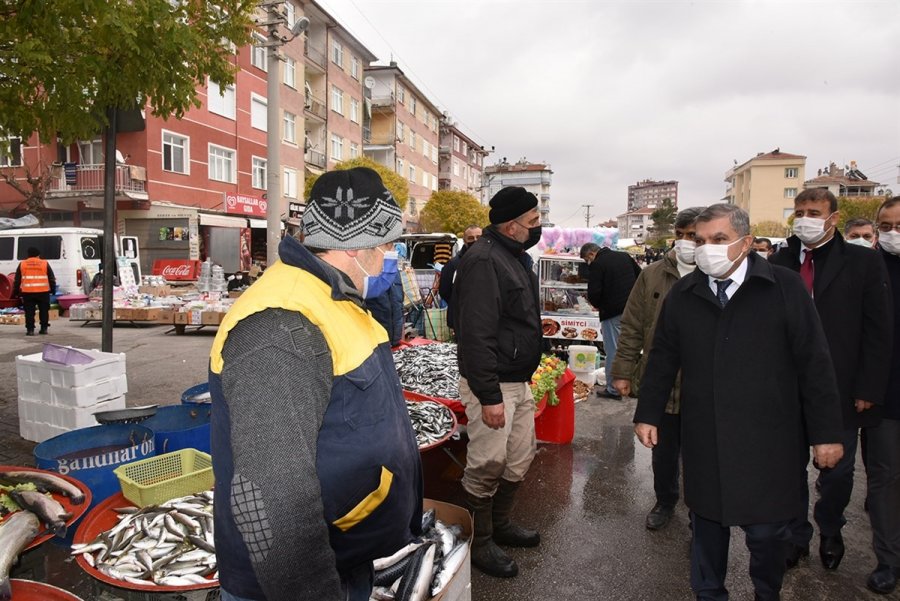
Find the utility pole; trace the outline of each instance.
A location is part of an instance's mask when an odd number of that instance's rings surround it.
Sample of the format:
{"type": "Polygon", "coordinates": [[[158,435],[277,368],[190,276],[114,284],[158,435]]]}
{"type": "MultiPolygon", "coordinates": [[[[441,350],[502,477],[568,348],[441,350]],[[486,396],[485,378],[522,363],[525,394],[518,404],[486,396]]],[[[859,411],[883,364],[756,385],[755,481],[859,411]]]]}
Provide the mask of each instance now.
{"type": "Polygon", "coordinates": [[[590,222],[592,205],[582,205],[585,210],[585,212],[586,228],[590,228],[590,222]]]}

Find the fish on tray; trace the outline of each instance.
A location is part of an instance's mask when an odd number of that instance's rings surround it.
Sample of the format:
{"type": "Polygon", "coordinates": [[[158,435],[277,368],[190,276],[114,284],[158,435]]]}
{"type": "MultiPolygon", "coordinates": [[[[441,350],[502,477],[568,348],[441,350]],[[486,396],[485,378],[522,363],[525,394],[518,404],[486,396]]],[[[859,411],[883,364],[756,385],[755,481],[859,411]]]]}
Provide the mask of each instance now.
{"type": "Polygon", "coordinates": [[[9,578],[9,573],[18,556],[32,541],[40,531],[41,527],[39,518],[29,511],[25,510],[15,513],[0,525],[0,601],[10,601],[12,594],[9,578]]]}
{"type": "Polygon", "coordinates": [[[73,505],[79,505],[84,502],[85,496],[81,490],[67,480],[49,473],[20,470],[0,470],[0,481],[12,484],[23,484],[32,483],[39,492],[46,492],[57,493],[68,497],[73,505]]]}
{"type": "Polygon", "coordinates": [[[55,535],[62,538],[66,536],[67,528],[67,521],[72,517],[72,513],[67,512],[59,502],[42,492],[25,490],[11,490],[8,494],[11,499],[23,509],[32,513],[38,517],[41,523],[45,524],[55,535]]]}
{"type": "Polygon", "coordinates": [[[448,407],[433,401],[425,401],[413,402],[407,401],[406,403],[411,423],[415,432],[418,447],[424,447],[444,438],[453,429],[453,416],[448,407]]]}
{"type": "Polygon", "coordinates": [[[212,509],[214,498],[212,491],[206,491],[142,508],[124,507],[116,510],[120,515],[118,523],[88,543],[72,545],[72,555],[80,555],[90,565],[108,577],[134,584],[172,586],[206,585],[218,578],[212,509]]]}
{"type": "Polygon", "coordinates": [[[415,392],[429,396],[454,400],[460,400],[458,387],[459,377],[456,343],[434,343],[402,348],[393,353],[394,364],[403,388],[415,392]]]}

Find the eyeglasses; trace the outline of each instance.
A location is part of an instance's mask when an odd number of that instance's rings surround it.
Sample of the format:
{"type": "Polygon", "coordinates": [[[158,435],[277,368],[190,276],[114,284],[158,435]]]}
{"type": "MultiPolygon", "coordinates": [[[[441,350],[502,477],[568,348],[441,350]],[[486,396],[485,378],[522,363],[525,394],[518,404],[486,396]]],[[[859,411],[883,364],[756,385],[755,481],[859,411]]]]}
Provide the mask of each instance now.
{"type": "Polygon", "coordinates": [[[887,233],[893,230],[898,233],[900,233],[900,223],[894,224],[883,222],[878,224],[878,230],[883,233],[887,233]]]}

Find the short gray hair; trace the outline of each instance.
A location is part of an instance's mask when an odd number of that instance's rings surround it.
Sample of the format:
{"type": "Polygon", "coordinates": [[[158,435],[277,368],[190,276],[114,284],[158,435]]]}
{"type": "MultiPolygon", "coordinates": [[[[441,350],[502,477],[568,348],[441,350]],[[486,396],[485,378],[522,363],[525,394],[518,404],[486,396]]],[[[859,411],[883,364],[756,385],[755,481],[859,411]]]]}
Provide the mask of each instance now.
{"type": "Polygon", "coordinates": [[[745,236],[750,234],[750,227],[749,216],[747,212],[741,208],[735,205],[723,203],[710,205],[699,214],[695,220],[696,223],[707,222],[724,217],[728,217],[730,224],[739,236],[745,236]]]}
{"type": "Polygon", "coordinates": [[[843,233],[846,235],[850,229],[856,227],[872,226],[874,231],[875,227],[871,220],[863,218],[853,218],[855,219],[848,220],[845,224],[843,233]]]}
{"type": "Polygon", "coordinates": [[[595,252],[599,252],[600,248],[597,244],[593,243],[586,243],[581,247],[580,252],[580,256],[583,260],[586,259],[587,255],[595,252]]]}
{"type": "Polygon", "coordinates": [[[675,229],[683,229],[693,225],[697,217],[704,211],[705,207],[692,207],[690,208],[684,209],[678,212],[675,218],[674,225],[675,229]]]}

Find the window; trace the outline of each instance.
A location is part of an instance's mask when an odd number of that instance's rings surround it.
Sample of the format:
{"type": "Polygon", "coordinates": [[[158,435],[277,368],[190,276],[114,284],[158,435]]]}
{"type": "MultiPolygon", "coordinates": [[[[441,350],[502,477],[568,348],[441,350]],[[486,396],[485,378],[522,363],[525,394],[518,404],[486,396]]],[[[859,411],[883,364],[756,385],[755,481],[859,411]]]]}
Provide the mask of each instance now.
{"type": "Polygon", "coordinates": [[[227,148],[217,146],[210,144],[208,161],[209,171],[209,179],[222,182],[233,183],[235,182],[234,160],[235,156],[235,151],[227,148]]]}
{"type": "Polygon", "coordinates": [[[283,196],[291,198],[297,198],[297,171],[290,168],[284,168],[283,173],[283,196]]]}
{"type": "Polygon", "coordinates": [[[343,115],[343,93],[341,89],[335,86],[332,86],[332,104],[331,109],[339,114],[343,115]]]}
{"type": "Polygon", "coordinates": [[[80,159],[81,164],[86,165],[100,165],[104,164],[102,142],[99,138],[94,140],[82,142],[80,140],[78,143],[80,159]]]}
{"type": "Polygon", "coordinates": [[[417,211],[417,200],[414,198],[409,198],[409,211],[411,215],[416,215],[417,211]]]}
{"type": "Polygon", "coordinates": [[[409,131],[409,145],[414,151],[416,148],[416,135],[414,131],[410,128],[409,131]]]}
{"type": "Polygon", "coordinates": [[[284,84],[292,88],[296,89],[296,61],[289,57],[285,57],[284,62],[284,67],[283,80],[284,84]]]}
{"type": "Polygon", "coordinates": [[[267,189],[267,160],[259,157],[252,157],[252,187],[255,188],[265,190],[267,189]]]}
{"type": "Polygon", "coordinates": [[[423,140],[423,154],[426,158],[431,156],[430,155],[430,150],[429,146],[430,146],[429,142],[427,140],[423,140]]]}
{"type": "Polygon", "coordinates": [[[359,154],[359,148],[357,143],[351,141],[350,146],[350,159],[353,159],[358,158],[359,154]]]}
{"type": "Polygon", "coordinates": [[[359,80],[360,76],[360,62],[355,56],[351,56],[351,75],[354,79],[359,80]]]}
{"type": "Polygon", "coordinates": [[[0,261],[4,261],[13,260],[14,256],[14,248],[15,239],[12,237],[6,237],[4,238],[0,238],[0,261]]]}
{"type": "Polygon", "coordinates": [[[415,183],[416,179],[415,178],[415,166],[410,164],[409,169],[409,181],[415,183]]]}
{"type": "Polygon", "coordinates": [[[433,163],[437,163],[438,161],[438,151],[437,147],[433,146],[431,148],[431,158],[433,163]]]}
{"type": "Polygon", "coordinates": [[[332,45],[332,62],[339,66],[339,67],[343,68],[343,47],[337,40],[333,40],[332,45]]]}
{"type": "Polygon", "coordinates": [[[0,167],[7,167],[22,166],[22,162],[21,139],[17,137],[12,137],[0,142],[0,167]],[[9,149],[5,148],[8,143],[9,149]]]}
{"type": "Polygon", "coordinates": [[[459,167],[459,162],[455,159],[453,159],[452,164],[453,171],[453,175],[458,176],[459,176],[460,172],[459,167]]]}
{"type": "Polygon", "coordinates": [[[336,161],[340,161],[343,160],[343,139],[339,136],[332,134],[331,141],[331,158],[336,161]]]}
{"type": "Polygon", "coordinates": [[[251,96],[251,127],[264,131],[267,131],[267,99],[254,95],[251,96]]]}
{"type": "Polygon", "coordinates": [[[45,260],[57,260],[62,258],[62,236],[56,235],[46,235],[44,236],[20,236],[18,242],[17,255],[17,259],[21,261],[27,258],[27,252],[30,247],[36,247],[40,252],[40,257],[45,260]]]}
{"type": "Polygon", "coordinates": [[[209,111],[231,119],[235,119],[235,85],[228,85],[224,89],[216,82],[209,79],[208,88],[208,105],[209,111]]]}
{"type": "Polygon", "coordinates": [[[403,159],[398,158],[397,161],[397,173],[402,175],[404,168],[404,163],[403,159]]]}
{"type": "Polygon", "coordinates": [[[189,173],[189,138],[163,130],[162,142],[163,170],[183,174],[189,173]]]}
{"type": "Polygon", "coordinates": [[[296,115],[286,111],[283,114],[283,138],[285,142],[296,143],[296,115]]]}
{"type": "Polygon", "coordinates": [[[351,98],[350,103],[350,120],[355,123],[359,123],[359,113],[360,105],[359,101],[355,98],[351,98]]]}
{"type": "Polygon", "coordinates": [[[287,21],[286,25],[289,29],[294,25],[295,21],[295,7],[292,2],[284,2],[285,14],[287,21]]]}
{"type": "Polygon", "coordinates": [[[437,178],[433,175],[432,174],[431,181],[431,186],[432,190],[437,191],[438,189],[438,182],[437,178]]]}
{"type": "Polygon", "coordinates": [[[251,49],[251,64],[256,67],[264,71],[267,71],[267,48],[262,44],[265,44],[266,40],[262,35],[255,33],[252,35],[253,41],[253,45],[251,49]]]}
{"type": "Polygon", "coordinates": [[[403,142],[405,139],[405,134],[404,125],[403,123],[398,121],[397,124],[397,137],[398,141],[403,142]]]}
{"type": "Polygon", "coordinates": [[[415,117],[417,110],[417,101],[415,96],[411,96],[410,99],[410,111],[415,117]]]}
{"type": "Polygon", "coordinates": [[[453,137],[454,150],[457,152],[461,151],[460,150],[460,141],[459,137],[454,134],[453,137]]]}
{"type": "Polygon", "coordinates": [[[397,97],[398,101],[401,105],[405,103],[405,90],[403,87],[398,85],[397,90],[397,97]]]}
{"type": "Polygon", "coordinates": [[[421,185],[425,187],[429,187],[428,183],[429,181],[429,174],[423,170],[422,172],[421,185]]]}
{"type": "Polygon", "coordinates": [[[797,188],[785,188],[784,191],[784,197],[787,198],[792,198],[796,197],[797,193],[797,188]]]}
{"type": "Polygon", "coordinates": [[[793,179],[798,177],[798,169],[796,168],[791,167],[789,168],[785,168],[785,173],[784,177],[787,178],[793,179]]]}

